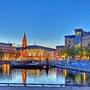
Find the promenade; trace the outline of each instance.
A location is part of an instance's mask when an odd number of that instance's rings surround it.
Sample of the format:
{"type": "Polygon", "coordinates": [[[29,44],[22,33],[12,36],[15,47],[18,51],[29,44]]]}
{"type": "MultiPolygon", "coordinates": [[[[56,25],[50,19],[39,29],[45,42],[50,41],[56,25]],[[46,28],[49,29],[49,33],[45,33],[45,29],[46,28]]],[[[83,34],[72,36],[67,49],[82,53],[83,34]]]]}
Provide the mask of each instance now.
{"type": "Polygon", "coordinates": [[[90,90],[90,87],[62,87],[64,88],[57,87],[25,87],[17,86],[18,87],[14,86],[16,87],[12,86],[14,87],[9,87],[5,86],[7,87],[0,86],[0,90],[90,90]]]}
{"type": "Polygon", "coordinates": [[[61,68],[73,70],[86,72],[90,73],[90,60],[65,60],[59,61],[59,59],[56,63],[55,61],[55,66],[59,68],[61,68]]]}

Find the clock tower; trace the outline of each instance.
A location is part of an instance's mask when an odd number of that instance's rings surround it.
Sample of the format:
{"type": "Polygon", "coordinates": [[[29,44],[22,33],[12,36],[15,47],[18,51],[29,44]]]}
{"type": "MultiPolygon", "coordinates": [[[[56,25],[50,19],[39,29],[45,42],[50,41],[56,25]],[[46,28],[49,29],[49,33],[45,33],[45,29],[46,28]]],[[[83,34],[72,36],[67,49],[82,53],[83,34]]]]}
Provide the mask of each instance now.
{"type": "Polygon", "coordinates": [[[22,47],[26,47],[27,45],[27,40],[25,32],[24,35],[22,42],[22,47]]]}

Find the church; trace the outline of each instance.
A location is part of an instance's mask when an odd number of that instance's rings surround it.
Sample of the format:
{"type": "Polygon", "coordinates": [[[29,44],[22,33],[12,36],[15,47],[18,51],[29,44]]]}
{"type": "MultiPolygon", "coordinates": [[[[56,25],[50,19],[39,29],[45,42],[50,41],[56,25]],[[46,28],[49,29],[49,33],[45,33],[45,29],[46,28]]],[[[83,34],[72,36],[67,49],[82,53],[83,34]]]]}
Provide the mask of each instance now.
{"type": "Polygon", "coordinates": [[[22,47],[17,47],[16,49],[19,54],[19,57],[16,59],[21,60],[43,60],[41,61],[46,60],[47,57],[49,60],[54,60],[56,56],[55,57],[55,52],[56,50],[52,48],[42,46],[36,45],[27,45],[27,40],[25,32],[22,40],[22,47]]]}

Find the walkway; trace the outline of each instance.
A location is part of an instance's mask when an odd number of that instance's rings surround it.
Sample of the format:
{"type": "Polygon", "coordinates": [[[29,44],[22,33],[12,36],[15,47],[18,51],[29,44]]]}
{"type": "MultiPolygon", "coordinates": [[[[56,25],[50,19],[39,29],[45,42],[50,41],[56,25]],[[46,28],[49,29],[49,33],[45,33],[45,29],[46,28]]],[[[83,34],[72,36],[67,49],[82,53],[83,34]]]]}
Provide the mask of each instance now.
{"type": "Polygon", "coordinates": [[[4,87],[2,86],[1,85],[0,90],[90,90],[90,87],[68,87],[64,88],[66,87],[61,88],[57,87],[6,87],[8,86],[4,87]]]}
{"type": "Polygon", "coordinates": [[[61,60],[63,61],[59,61],[56,63],[57,62],[54,63],[56,67],[61,68],[63,68],[73,70],[81,71],[85,72],[89,72],[90,74],[90,60],[80,60],[76,61],[72,60],[61,60]]]}

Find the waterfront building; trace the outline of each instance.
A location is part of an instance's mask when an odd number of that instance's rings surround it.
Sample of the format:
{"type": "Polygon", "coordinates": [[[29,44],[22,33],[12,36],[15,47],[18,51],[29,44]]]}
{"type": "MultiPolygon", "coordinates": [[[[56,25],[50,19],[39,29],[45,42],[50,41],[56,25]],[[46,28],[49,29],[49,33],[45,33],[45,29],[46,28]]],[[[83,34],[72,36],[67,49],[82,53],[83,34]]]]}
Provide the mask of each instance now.
{"type": "Polygon", "coordinates": [[[81,28],[77,28],[79,29],[74,29],[75,31],[75,46],[78,47],[82,45],[82,41],[83,33],[83,29],[81,28]]]}
{"type": "Polygon", "coordinates": [[[58,60],[62,60],[62,57],[60,53],[61,51],[62,50],[66,47],[63,45],[59,46],[56,46],[56,52],[57,58],[58,60]]]}
{"type": "MultiPolygon", "coordinates": [[[[75,48],[82,47],[80,46],[86,47],[90,41],[90,32],[87,32],[82,29],[82,28],[73,29],[75,30],[75,35],[69,35],[65,36],[65,47],[71,47],[69,48],[73,47],[77,47],[75,48]]],[[[80,59],[80,55],[76,55],[76,57],[75,55],[76,59],[80,59]]],[[[84,53],[83,59],[86,59],[85,52],[81,52],[84,53]]]]}
{"type": "Polygon", "coordinates": [[[0,42],[0,51],[1,49],[4,53],[4,58],[2,59],[7,60],[9,60],[13,58],[15,56],[11,55],[16,51],[16,47],[11,45],[13,44],[11,43],[4,43],[0,42]]]}
{"type": "Polygon", "coordinates": [[[25,60],[29,59],[32,60],[30,59],[39,60],[45,60],[47,58],[51,60],[54,60],[55,58],[55,49],[47,47],[36,45],[27,45],[27,42],[26,35],[24,32],[24,36],[22,42],[22,47],[17,47],[16,50],[17,48],[17,53],[18,51],[20,55],[19,55],[18,59],[21,59],[19,60],[24,59],[25,60]]]}
{"type": "Polygon", "coordinates": [[[82,39],[82,46],[86,47],[90,41],[90,32],[84,32],[82,39]]]}
{"type": "Polygon", "coordinates": [[[20,58],[18,59],[27,59],[25,60],[29,59],[40,60],[45,60],[46,58],[50,58],[48,59],[53,60],[55,57],[54,58],[55,54],[55,49],[50,48],[36,45],[30,45],[24,48],[20,47],[15,48],[18,49],[16,50],[20,52],[20,58]]]}
{"type": "Polygon", "coordinates": [[[65,36],[65,47],[71,47],[75,46],[75,35],[67,35],[69,36],[65,36]]]}
{"type": "Polygon", "coordinates": [[[75,30],[75,35],[69,35],[65,36],[65,47],[71,47],[75,46],[76,47],[80,47],[81,45],[85,47],[87,46],[90,41],[90,32],[87,32],[82,29],[82,28],[73,29],[75,30]]]}

